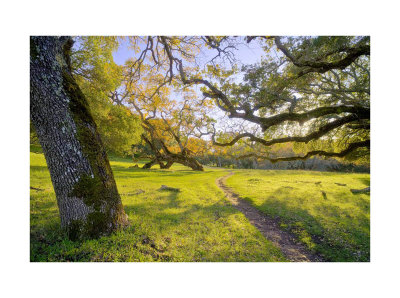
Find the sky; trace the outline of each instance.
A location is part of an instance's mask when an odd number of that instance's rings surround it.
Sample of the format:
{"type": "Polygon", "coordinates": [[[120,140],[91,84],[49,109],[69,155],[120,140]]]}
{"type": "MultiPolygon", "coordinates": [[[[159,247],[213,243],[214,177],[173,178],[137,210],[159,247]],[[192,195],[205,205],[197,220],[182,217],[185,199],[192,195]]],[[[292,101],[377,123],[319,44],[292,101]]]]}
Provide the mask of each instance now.
{"type": "MultiPolygon", "coordinates": [[[[253,41],[249,44],[243,45],[238,46],[238,51],[235,52],[239,61],[241,61],[245,64],[252,64],[260,61],[260,57],[265,54],[264,53],[260,45],[257,41],[253,41]]],[[[135,55],[133,50],[129,49],[127,40],[121,43],[121,44],[118,50],[113,54],[114,60],[118,65],[123,65],[126,60],[131,57],[135,55]]],[[[216,53],[215,50],[209,51],[211,50],[206,50],[199,54],[199,59],[206,61],[210,60],[213,56],[212,55],[216,53]]]]}
{"type": "Polygon", "coordinates": [[[128,48],[128,43],[127,41],[123,41],[117,51],[113,53],[114,62],[118,64],[119,65],[123,65],[127,59],[128,59],[134,56],[135,54],[133,50],[128,48]]]}

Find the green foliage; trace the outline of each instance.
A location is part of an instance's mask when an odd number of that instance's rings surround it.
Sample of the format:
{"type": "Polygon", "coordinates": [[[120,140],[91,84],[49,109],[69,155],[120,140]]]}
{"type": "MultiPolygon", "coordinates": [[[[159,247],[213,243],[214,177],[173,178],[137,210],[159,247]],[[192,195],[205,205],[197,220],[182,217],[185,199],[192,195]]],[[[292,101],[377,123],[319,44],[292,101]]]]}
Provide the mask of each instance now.
{"type": "MultiPolygon", "coordinates": [[[[242,67],[243,80],[235,83],[228,83],[229,80],[221,81],[219,87],[228,97],[231,103],[238,107],[246,113],[252,114],[256,111],[256,115],[267,118],[289,113],[303,113],[321,107],[337,106],[342,105],[369,108],[370,104],[370,68],[369,55],[362,55],[358,57],[348,65],[325,70],[327,64],[345,60],[357,48],[369,47],[369,37],[339,36],[324,36],[314,37],[304,36],[302,37],[281,37],[281,42],[286,50],[285,54],[272,39],[266,40],[264,48],[266,55],[261,62],[253,65],[246,65],[242,67]]],[[[363,117],[335,128],[310,142],[304,142],[296,146],[298,156],[302,156],[307,152],[315,150],[338,152],[345,150],[349,144],[369,140],[369,117],[363,117]]],[[[266,140],[278,139],[290,136],[297,136],[302,137],[319,131],[320,128],[341,117],[346,116],[343,112],[320,116],[312,117],[303,121],[285,121],[268,127],[260,136],[266,140]]],[[[369,149],[361,148],[344,157],[348,160],[364,164],[369,164],[369,149]]],[[[212,73],[217,79],[221,76],[221,71],[212,73]]],[[[252,151],[259,151],[258,148],[252,151]]]]}
{"type": "Polygon", "coordinates": [[[122,67],[116,64],[113,59],[112,53],[118,49],[119,45],[118,38],[109,36],[84,36],[84,37],[75,37],[75,45],[71,54],[71,63],[74,74],[75,74],[91,82],[91,84],[95,89],[107,92],[116,88],[121,84],[122,74],[122,67]]]}
{"type": "Polygon", "coordinates": [[[107,102],[92,109],[102,139],[108,151],[120,155],[125,155],[130,154],[131,145],[140,142],[140,137],[142,130],[139,119],[129,111],[126,107],[114,105],[111,103],[107,102]]]}
{"type": "Polygon", "coordinates": [[[77,38],[76,45],[73,49],[71,57],[71,61],[74,75],[77,82],[87,99],[91,113],[96,123],[103,142],[107,150],[116,154],[122,155],[130,152],[131,145],[137,143],[140,139],[140,135],[142,131],[138,118],[132,114],[128,108],[122,105],[115,105],[109,98],[111,92],[117,90],[121,85],[123,77],[122,74],[122,67],[118,65],[114,62],[112,54],[118,48],[119,44],[117,37],[104,37],[88,36],[77,38]]]}

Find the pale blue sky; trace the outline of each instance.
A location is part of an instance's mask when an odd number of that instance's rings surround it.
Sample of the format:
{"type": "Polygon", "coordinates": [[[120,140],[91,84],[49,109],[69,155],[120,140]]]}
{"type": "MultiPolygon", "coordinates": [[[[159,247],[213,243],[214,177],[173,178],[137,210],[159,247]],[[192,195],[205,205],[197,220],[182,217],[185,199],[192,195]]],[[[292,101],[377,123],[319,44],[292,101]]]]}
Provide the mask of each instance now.
{"type": "MultiPolygon", "coordinates": [[[[265,54],[262,49],[258,41],[253,41],[249,44],[238,45],[238,51],[234,51],[238,60],[245,64],[252,64],[260,61],[261,56],[265,54]]],[[[123,41],[120,46],[118,50],[113,54],[115,62],[120,65],[123,65],[126,60],[131,57],[135,55],[133,50],[129,49],[128,45],[128,41],[123,41]]],[[[209,60],[216,54],[216,50],[204,50],[198,57],[204,62],[209,60]]]]}

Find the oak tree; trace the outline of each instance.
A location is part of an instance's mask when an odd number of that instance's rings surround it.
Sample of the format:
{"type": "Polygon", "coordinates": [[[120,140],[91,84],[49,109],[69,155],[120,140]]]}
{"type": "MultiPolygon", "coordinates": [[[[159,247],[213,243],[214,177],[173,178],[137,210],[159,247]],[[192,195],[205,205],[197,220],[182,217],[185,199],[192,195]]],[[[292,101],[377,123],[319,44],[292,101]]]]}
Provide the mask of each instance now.
{"type": "Polygon", "coordinates": [[[56,195],[62,227],[66,228],[71,239],[79,239],[85,237],[96,237],[107,234],[128,224],[127,216],[124,211],[111,168],[95,122],[91,114],[86,98],[77,84],[72,74],[71,68],[70,53],[73,42],[70,37],[31,36],[30,41],[30,95],[31,101],[30,112],[31,120],[34,125],[44,153],[56,195]]]}
{"type": "Polygon", "coordinates": [[[148,56],[149,64],[163,74],[163,80],[159,83],[160,87],[175,82],[184,86],[201,86],[202,94],[205,98],[213,99],[216,106],[230,118],[244,121],[257,128],[257,131],[232,131],[230,140],[218,138],[218,132],[214,130],[213,139],[216,146],[232,146],[240,140],[247,142],[250,152],[242,157],[253,156],[275,162],[310,158],[317,155],[325,157],[350,158],[368,157],[370,145],[369,133],[370,127],[370,77],[369,64],[370,44],[368,36],[294,37],[266,36],[232,37],[224,36],[184,37],[162,36],[148,36],[146,40],[146,47],[133,65],[132,77],[140,75],[141,67],[148,56]],[[260,42],[266,53],[265,58],[257,65],[246,65],[237,72],[235,53],[236,44],[260,42]],[[272,157],[268,149],[272,144],[296,143],[299,154],[287,157],[272,157]],[[200,70],[196,61],[196,49],[206,49],[215,50],[216,54],[208,63],[208,77],[200,70]],[[217,63],[217,59],[230,61],[231,67],[224,67],[217,63]],[[260,144],[262,149],[252,150],[254,144],[260,144]],[[240,74],[243,79],[238,81],[240,74]]]}
{"type": "Polygon", "coordinates": [[[142,140],[151,153],[151,161],[144,165],[144,168],[151,168],[154,164],[159,164],[161,168],[166,169],[171,167],[175,163],[179,163],[198,171],[203,171],[203,167],[194,157],[202,150],[205,143],[198,141],[200,137],[204,135],[202,128],[205,132],[207,127],[213,119],[207,116],[207,111],[211,104],[198,99],[196,93],[184,87],[182,91],[172,87],[158,85],[163,78],[156,74],[146,73],[142,71],[140,80],[138,80],[133,84],[126,84],[123,95],[116,92],[117,98],[116,102],[120,104],[125,104],[132,107],[135,112],[139,115],[143,129],[142,140]],[[180,97],[178,101],[173,96],[180,97]],[[124,98],[124,102],[119,98],[124,98]]]}

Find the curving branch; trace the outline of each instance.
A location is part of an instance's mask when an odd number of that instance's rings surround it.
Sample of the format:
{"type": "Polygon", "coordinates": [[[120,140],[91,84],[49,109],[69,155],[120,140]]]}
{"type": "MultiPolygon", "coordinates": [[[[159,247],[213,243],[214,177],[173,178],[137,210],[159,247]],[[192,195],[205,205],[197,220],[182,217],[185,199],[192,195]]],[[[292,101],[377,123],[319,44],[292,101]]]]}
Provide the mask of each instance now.
{"type": "MultiPolygon", "coordinates": [[[[215,99],[218,106],[223,110],[229,113],[228,118],[240,118],[260,125],[263,131],[264,131],[271,127],[282,123],[286,121],[293,121],[303,123],[311,119],[325,116],[330,114],[351,113],[357,114],[360,118],[369,117],[370,109],[360,106],[339,105],[337,106],[322,107],[303,113],[284,113],[266,118],[260,117],[246,111],[245,113],[239,112],[225,94],[207,80],[203,79],[195,78],[188,79],[184,71],[182,61],[172,56],[169,56],[171,60],[171,64],[175,61],[179,70],[181,80],[185,85],[200,84],[207,86],[211,92],[203,92],[203,96],[215,99]]],[[[170,53],[170,50],[166,51],[170,53]]],[[[166,45],[167,49],[168,45],[166,45]]]]}
{"type": "Polygon", "coordinates": [[[360,119],[370,119],[370,109],[365,107],[357,106],[338,105],[338,106],[321,107],[302,113],[283,113],[267,118],[261,118],[262,126],[263,131],[275,125],[280,124],[286,121],[292,121],[297,122],[301,124],[309,120],[332,114],[351,113],[355,115],[360,119]]]}
{"type": "Polygon", "coordinates": [[[270,146],[275,144],[291,142],[308,143],[309,141],[318,139],[333,130],[351,122],[359,120],[358,116],[353,114],[345,117],[340,118],[331,122],[320,127],[315,131],[305,136],[296,136],[280,138],[275,139],[267,141],[267,140],[257,137],[251,133],[243,133],[238,135],[230,141],[225,143],[220,143],[215,141],[215,132],[212,138],[213,144],[219,146],[232,146],[240,140],[244,138],[248,138],[252,141],[257,142],[265,146],[270,146]]]}
{"type": "Polygon", "coordinates": [[[331,62],[322,61],[316,60],[311,60],[301,61],[293,56],[286,47],[282,44],[279,36],[276,36],[274,39],[276,45],[283,53],[295,66],[303,68],[297,75],[298,78],[308,73],[314,72],[323,73],[333,69],[343,69],[350,65],[359,57],[363,55],[370,55],[370,46],[362,43],[364,39],[359,42],[359,44],[353,47],[346,47],[336,51],[327,53],[324,56],[326,57],[338,52],[343,52],[347,54],[344,58],[331,62]]]}
{"type": "Polygon", "coordinates": [[[276,158],[271,158],[267,156],[259,155],[255,153],[252,153],[240,156],[238,159],[242,159],[250,157],[255,157],[261,159],[268,160],[273,163],[280,161],[284,161],[305,160],[316,155],[328,157],[343,157],[354,151],[359,148],[370,148],[370,140],[364,140],[366,141],[355,142],[350,144],[347,148],[340,152],[329,152],[321,150],[317,150],[309,152],[303,156],[282,157],[276,158]]]}
{"type": "MultiPolygon", "coordinates": [[[[173,43],[173,38],[165,36],[159,36],[148,39],[146,50],[157,56],[152,58],[156,64],[162,64],[166,72],[161,86],[155,90],[151,97],[158,93],[161,87],[167,84],[171,84],[174,80],[180,80],[183,85],[201,85],[207,88],[203,93],[204,97],[214,99],[217,106],[231,118],[242,119],[257,124],[263,132],[274,126],[289,122],[296,122],[301,124],[314,119],[320,119],[329,116],[335,120],[331,122],[324,124],[305,136],[282,137],[270,140],[266,140],[248,132],[238,135],[228,142],[224,143],[215,142],[215,130],[212,136],[213,144],[220,146],[231,146],[244,138],[248,138],[265,146],[281,143],[292,142],[307,142],[318,139],[330,132],[345,125],[349,128],[354,130],[358,129],[369,130],[369,124],[365,124],[365,120],[370,120],[370,109],[364,97],[369,96],[369,88],[363,87],[353,67],[359,57],[370,55],[370,48],[367,37],[362,38],[359,42],[326,52],[307,60],[304,56],[294,55],[281,41],[279,36],[260,36],[265,39],[272,39],[276,46],[286,56],[279,59],[299,67],[299,71],[295,77],[291,78],[295,80],[308,73],[320,73],[331,72],[321,76],[321,85],[316,85],[312,83],[299,85],[300,87],[291,90],[292,94],[298,92],[305,94],[311,94],[316,97],[323,96],[327,101],[319,101],[320,105],[326,105],[302,112],[295,112],[296,102],[301,99],[288,97],[280,88],[274,95],[273,90],[267,92],[290,104],[289,111],[270,116],[261,116],[256,111],[266,106],[264,100],[260,100],[252,106],[243,104],[241,100],[235,100],[212,82],[200,77],[186,75],[182,59],[186,58],[184,50],[173,43]],[[354,83],[345,85],[339,73],[343,73],[354,83]],[[163,52],[163,58],[159,57],[158,44],[163,52]],[[351,66],[349,70],[343,71],[347,66],[351,66]],[[333,102],[341,104],[328,106],[333,102]],[[342,71],[335,73],[336,69],[342,71]],[[154,49],[155,40],[157,43],[154,49]],[[360,99],[356,100],[358,95],[360,99]]],[[[345,150],[339,153],[322,151],[312,151],[303,156],[298,156],[272,159],[264,156],[260,157],[274,161],[280,161],[300,159],[306,159],[314,155],[341,157],[360,147],[369,147],[369,141],[353,143],[345,150]]],[[[226,36],[220,40],[208,36],[198,38],[217,51],[219,56],[226,53],[229,47],[225,48],[221,45],[222,41],[226,40],[226,36]]],[[[179,143],[179,135],[172,134],[173,138],[179,143]]],[[[250,42],[258,36],[248,37],[246,42],[250,42]]],[[[362,64],[361,58],[357,61],[362,64]]],[[[251,98],[245,100],[252,102],[251,98]]]]}

